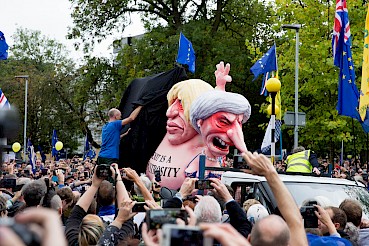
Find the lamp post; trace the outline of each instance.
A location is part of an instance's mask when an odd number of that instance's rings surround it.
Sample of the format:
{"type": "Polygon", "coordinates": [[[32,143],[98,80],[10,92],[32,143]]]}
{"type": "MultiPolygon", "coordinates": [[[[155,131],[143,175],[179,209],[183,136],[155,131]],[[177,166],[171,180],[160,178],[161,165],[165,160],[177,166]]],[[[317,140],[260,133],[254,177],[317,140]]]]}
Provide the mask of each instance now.
{"type": "Polygon", "coordinates": [[[26,143],[27,137],[27,107],[28,99],[27,101],[28,89],[28,80],[29,76],[27,75],[23,75],[19,76],[15,76],[15,78],[18,78],[25,79],[25,101],[24,106],[25,104],[24,119],[24,137],[23,154],[23,160],[26,160],[26,151],[27,141],[26,143]]]}
{"type": "Polygon", "coordinates": [[[279,109],[276,108],[275,100],[276,94],[280,91],[281,85],[280,81],[276,78],[269,78],[266,83],[266,87],[267,91],[271,94],[272,101],[271,110],[271,160],[274,165],[275,157],[275,118],[276,114],[279,109]]]}
{"type": "Polygon", "coordinates": [[[296,43],[295,48],[295,110],[294,129],[294,147],[295,149],[298,145],[298,75],[299,55],[299,29],[301,28],[301,24],[284,24],[283,26],[282,24],[282,29],[291,29],[295,30],[296,43]]]}

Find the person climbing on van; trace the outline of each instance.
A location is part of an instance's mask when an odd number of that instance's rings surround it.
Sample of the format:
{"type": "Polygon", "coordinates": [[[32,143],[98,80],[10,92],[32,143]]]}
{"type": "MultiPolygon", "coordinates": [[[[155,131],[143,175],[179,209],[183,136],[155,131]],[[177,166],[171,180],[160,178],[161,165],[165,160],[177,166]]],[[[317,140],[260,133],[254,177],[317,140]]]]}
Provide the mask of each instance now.
{"type": "Polygon", "coordinates": [[[292,152],[292,154],[287,157],[286,162],[287,167],[286,172],[289,173],[295,172],[302,173],[314,173],[318,175],[320,175],[320,173],[319,168],[318,170],[319,165],[316,154],[311,150],[305,150],[305,148],[301,146],[297,146],[299,147],[294,148],[292,152]]]}

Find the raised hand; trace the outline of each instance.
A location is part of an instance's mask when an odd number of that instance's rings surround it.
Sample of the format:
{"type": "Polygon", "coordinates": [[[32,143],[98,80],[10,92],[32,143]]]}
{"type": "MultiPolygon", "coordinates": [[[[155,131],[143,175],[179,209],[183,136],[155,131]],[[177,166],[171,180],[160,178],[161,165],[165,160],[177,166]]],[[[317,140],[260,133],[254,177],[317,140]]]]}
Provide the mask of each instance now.
{"type": "Polygon", "coordinates": [[[230,65],[228,62],[225,67],[224,64],[224,62],[222,60],[220,63],[216,65],[217,70],[215,71],[216,83],[216,89],[225,91],[225,86],[227,82],[231,82],[232,80],[232,78],[229,74],[228,76],[230,69],[230,65]]]}

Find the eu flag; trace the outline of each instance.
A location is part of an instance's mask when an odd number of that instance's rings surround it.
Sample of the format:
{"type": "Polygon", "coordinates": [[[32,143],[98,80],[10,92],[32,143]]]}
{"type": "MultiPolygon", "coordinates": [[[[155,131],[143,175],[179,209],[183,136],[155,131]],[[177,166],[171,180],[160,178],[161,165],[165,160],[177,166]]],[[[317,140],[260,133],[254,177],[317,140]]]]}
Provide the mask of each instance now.
{"type": "Polygon", "coordinates": [[[354,62],[353,61],[351,51],[351,38],[350,27],[346,2],[346,0],[337,0],[336,5],[336,10],[333,34],[332,42],[332,46],[334,61],[334,65],[340,68],[338,90],[338,102],[336,107],[338,114],[351,117],[358,120],[362,125],[365,132],[369,132],[369,124],[366,124],[366,120],[362,121],[358,111],[359,101],[359,92],[355,82],[354,62]]]}
{"type": "Polygon", "coordinates": [[[176,61],[181,64],[187,64],[190,72],[195,73],[195,62],[196,58],[195,56],[195,52],[193,48],[192,43],[181,33],[180,32],[179,46],[178,53],[176,61]]]}
{"type": "Polygon", "coordinates": [[[7,51],[9,47],[6,42],[4,34],[0,31],[0,60],[6,60],[8,57],[8,53],[7,51]]]}
{"type": "Polygon", "coordinates": [[[253,73],[254,77],[253,81],[257,79],[260,74],[265,74],[272,71],[277,71],[278,69],[277,65],[276,52],[276,45],[274,44],[249,70],[253,73]]]}
{"type": "Polygon", "coordinates": [[[53,157],[57,158],[58,156],[58,152],[55,147],[56,142],[58,142],[57,133],[55,129],[53,130],[52,141],[52,157],[53,157]]]}

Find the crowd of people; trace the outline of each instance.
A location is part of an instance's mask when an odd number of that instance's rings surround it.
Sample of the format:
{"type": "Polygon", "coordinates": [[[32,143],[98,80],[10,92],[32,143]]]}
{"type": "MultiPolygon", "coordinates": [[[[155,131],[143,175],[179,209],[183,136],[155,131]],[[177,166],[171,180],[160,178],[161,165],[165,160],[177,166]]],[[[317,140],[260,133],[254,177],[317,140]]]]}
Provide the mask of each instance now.
{"type": "MultiPolygon", "coordinates": [[[[8,217],[8,224],[0,223],[0,245],[154,245],[160,245],[163,241],[163,233],[160,229],[152,228],[145,218],[149,212],[132,212],[139,202],[145,202],[145,210],[150,210],[182,208],[186,210],[188,218],[177,219],[175,223],[191,228],[195,226],[200,229],[205,237],[212,238],[215,245],[323,245],[315,243],[339,241],[348,245],[369,245],[369,222],[362,219],[362,209],[360,204],[353,200],[346,200],[337,208],[318,200],[315,204],[316,214],[319,220],[317,228],[305,228],[300,211],[286,187],[279,178],[277,171],[283,164],[277,162],[275,167],[266,156],[246,151],[243,156],[253,173],[265,177],[276,199],[281,216],[271,215],[256,199],[250,199],[241,204],[234,199],[235,193],[232,188],[225,185],[217,178],[209,178],[211,187],[204,195],[198,195],[195,185],[197,178],[186,178],[178,191],[166,192],[171,190],[161,187],[160,179],[150,179],[145,175],[139,175],[130,168],[118,169],[118,164],[102,165],[110,170],[106,172],[92,160],[87,159],[83,161],[78,158],[56,161],[45,161],[37,160],[34,168],[26,163],[18,164],[14,161],[2,164],[0,207],[1,221],[8,217]]],[[[363,166],[355,170],[364,171],[363,166]]],[[[187,245],[197,245],[196,241],[187,245]]]]}

